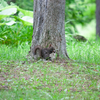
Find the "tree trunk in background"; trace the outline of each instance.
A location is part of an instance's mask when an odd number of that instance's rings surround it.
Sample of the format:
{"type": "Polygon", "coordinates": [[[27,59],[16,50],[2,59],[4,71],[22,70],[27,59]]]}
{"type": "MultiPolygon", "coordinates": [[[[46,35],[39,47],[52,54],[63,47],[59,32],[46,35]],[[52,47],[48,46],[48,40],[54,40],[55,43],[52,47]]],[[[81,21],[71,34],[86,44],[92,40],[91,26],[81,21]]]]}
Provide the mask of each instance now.
{"type": "Polygon", "coordinates": [[[96,35],[100,37],[100,0],[96,0],[96,35]]]}
{"type": "Polygon", "coordinates": [[[7,2],[10,6],[10,2],[16,3],[15,2],[17,1],[15,0],[10,0],[7,2]]]}
{"type": "Polygon", "coordinates": [[[34,16],[33,29],[34,27],[32,42],[31,50],[30,55],[31,53],[32,57],[34,56],[32,52],[32,50],[33,50],[35,46],[40,45],[44,48],[48,47],[50,43],[55,49],[56,49],[58,57],[60,56],[61,57],[69,58],[67,54],[66,48],[65,33],[65,28],[64,24],[65,20],[65,0],[34,0],[34,16]]]}

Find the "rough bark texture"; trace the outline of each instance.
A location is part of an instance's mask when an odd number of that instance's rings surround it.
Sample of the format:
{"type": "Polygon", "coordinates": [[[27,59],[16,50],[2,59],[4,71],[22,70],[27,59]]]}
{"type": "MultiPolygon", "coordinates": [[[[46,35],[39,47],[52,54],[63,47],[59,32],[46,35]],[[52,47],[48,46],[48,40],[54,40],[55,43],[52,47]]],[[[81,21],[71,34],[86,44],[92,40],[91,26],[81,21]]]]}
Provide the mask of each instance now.
{"type": "Polygon", "coordinates": [[[96,35],[100,37],[100,0],[96,0],[96,35]]]}
{"type": "Polygon", "coordinates": [[[34,0],[34,16],[33,29],[34,27],[32,42],[31,51],[31,55],[34,56],[32,52],[32,51],[36,45],[40,45],[45,48],[49,46],[50,43],[56,50],[59,57],[60,56],[64,57],[69,58],[67,54],[66,48],[65,33],[65,28],[64,24],[65,20],[65,0],[34,0]]]}

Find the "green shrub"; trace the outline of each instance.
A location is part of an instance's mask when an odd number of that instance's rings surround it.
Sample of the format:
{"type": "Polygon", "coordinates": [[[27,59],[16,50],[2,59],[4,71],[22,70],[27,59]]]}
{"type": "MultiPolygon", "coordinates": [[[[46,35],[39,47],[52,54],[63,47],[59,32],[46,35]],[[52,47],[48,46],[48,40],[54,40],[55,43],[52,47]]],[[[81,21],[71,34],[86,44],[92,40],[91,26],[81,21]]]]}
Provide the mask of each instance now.
{"type": "Polygon", "coordinates": [[[17,45],[23,43],[21,42],[25,42],[28,41],[26,42],[31,43],[33,31],[33,27],[31,26],[25,26],[22,24],[17,24],[19,23],[16,24],[12,26],[1,26],[0,29],[0,44],[4,44],[9,45],[9,44],[17,46],[17,45]]]}

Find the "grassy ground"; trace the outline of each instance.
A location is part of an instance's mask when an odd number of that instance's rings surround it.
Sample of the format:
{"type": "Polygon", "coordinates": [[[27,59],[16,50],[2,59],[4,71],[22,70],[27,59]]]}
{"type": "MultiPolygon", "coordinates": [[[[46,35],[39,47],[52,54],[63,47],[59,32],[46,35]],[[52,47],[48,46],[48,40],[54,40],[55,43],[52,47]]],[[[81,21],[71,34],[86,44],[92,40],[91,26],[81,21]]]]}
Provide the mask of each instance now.
{"type": "Polygon", "coordinates": [[[67,51],[68,49],[68,53],[71,59],[73,59],[79,61],[91,63],[100,64],[100,59],[99,55],[100,49],[100,43],[99,45],[100,41],[99,40],[97,41],[85,42],[81,43],[83,42],[70,42],[67,48],[68,48],[67,51]]]}
{"type": "Polygon", "coordinates": [[[95,42],[95,41],[91,43],[93,45],[91,45],[87,42],[81,43],[83,42],[70,42],[67,46],[67,50],[69,55],[71,59],[76,60],[74,61],[70,61],[64,60],[51,62],[47,61],[30,62],[25,58],[29,50],[30,45],[26,44],[28,43],[23,43],[23,44],[16,47],[8,46],[4,45],[0,45],[0,73],[0,100],[75,100],[73,99],[82,100],[99,100],[100,98],[100,63],[99,50],[99,41],[95,42]]]}

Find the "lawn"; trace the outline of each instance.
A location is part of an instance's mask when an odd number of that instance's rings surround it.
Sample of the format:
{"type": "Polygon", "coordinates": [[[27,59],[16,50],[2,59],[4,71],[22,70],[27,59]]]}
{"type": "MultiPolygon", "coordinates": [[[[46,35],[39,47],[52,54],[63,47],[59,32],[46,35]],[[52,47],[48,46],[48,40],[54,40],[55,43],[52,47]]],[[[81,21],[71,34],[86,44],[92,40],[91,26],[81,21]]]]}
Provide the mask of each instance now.
{"type": "MultiPolygon", "coordinates": [[[[33,26],[31,26],[23,25],[20,21],[16,20],[17,23],[11,26],[3,25],[0,26],[0,100],[100,100],[100,46],[100,40],[95,40],[96,36],[95,33],[95,28],[96,22],[94,18],[95,6],[94,1],[91,1],[87,0],[87,2],[82,4],[78,2],[74,4],[75,0],[69,1],[71,0],[69,0],[66,5],[67,5],[65,10],[66,18],[65,30],[66,42],[67,46],[66,47],[70,60],[65,59],[61,59],[53,61],[48,61],[40,60],[36,61],[28,59],[27,60],[27,55],[30,49],[32,39],[33,31],[33,26]],[[85,42],[80,42],[72,38],[73,34],[75,35],[76,32],[81,35],[86,37],[89,40],[85,42]],[[85,9],[85,7],[86,6],[89,9],[85,9]],[[84,7],[83,4],[85,4],[85,5],[84,7]]],[[[6,19],[14,18],[15,14],[14,16],[13,14],[6,19]]],[[[18,17],[23,15],[18,11],[16,15],[18,14],[18,17]]],[[[2,21],[1,19],[1,24],[6,22],[4,18],[2,21]]],[[[3,1],[1,5],[5,6],[5,2],[3,1]]],[[[27,9],[25,2],[21,3],[24,4],[27,9]]]]}
{"type": "Polygon", "coordinates": [[[0,62],[0,100],[75,100],[73,99],[82,100],[99,100],[100,98],[100,71],[99,52],[99,42],[93,41],[91,46],[88,42],[78,42],[72,41],[74,42],[70,42],[67,46],[67,50],[69,55],[72,60],[57,60],[53,62],[41,60],[37,61],[31,61],[27,59],[26,58],[27,55],[29,50],[30,45],[26,43],[23,43],[23,44],[16,47],[1,45],[0,54],[1,57],[0,62]]]}

